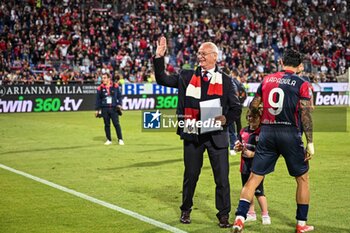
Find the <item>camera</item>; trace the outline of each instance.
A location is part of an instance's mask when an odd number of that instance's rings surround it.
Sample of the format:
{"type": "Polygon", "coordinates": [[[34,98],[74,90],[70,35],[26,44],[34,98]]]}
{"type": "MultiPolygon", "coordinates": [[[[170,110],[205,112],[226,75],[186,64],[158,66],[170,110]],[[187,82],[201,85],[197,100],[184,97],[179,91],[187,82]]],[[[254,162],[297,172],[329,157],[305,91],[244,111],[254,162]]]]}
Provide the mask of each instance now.
{"type": "Polygon", "coordinates": [[[122,116],[122,108],[119,106],[117,106],[116,109],[117,114],[120,116],[122,116]]]}

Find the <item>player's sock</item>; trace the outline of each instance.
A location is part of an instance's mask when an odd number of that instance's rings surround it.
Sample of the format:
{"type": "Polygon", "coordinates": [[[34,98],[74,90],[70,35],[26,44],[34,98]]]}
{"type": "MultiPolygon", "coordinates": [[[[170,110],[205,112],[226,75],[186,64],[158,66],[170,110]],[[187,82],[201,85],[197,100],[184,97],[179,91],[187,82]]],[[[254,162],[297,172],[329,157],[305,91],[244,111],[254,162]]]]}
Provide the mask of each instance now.
{"type": "Polygon", "coordinates": [[[237,216],[242,216],[246,219],[247,218],[247,214],[249,210],[250,206],[250,202],[248,200],[244,199],[240,199],[239,204],[237,210],[235,214],[237,216]]]}
{"type": "Polygon", "coordinates": [[[309,206],[308,204],[297,204],[296,219],[299,221],[307,221],[307,218],[309,206]]]}
{"type": "Polygon", "coordinates": [[[297,220],[297,224],[301,226],[305,226],[306,225],[306,221],[297,220]]]}

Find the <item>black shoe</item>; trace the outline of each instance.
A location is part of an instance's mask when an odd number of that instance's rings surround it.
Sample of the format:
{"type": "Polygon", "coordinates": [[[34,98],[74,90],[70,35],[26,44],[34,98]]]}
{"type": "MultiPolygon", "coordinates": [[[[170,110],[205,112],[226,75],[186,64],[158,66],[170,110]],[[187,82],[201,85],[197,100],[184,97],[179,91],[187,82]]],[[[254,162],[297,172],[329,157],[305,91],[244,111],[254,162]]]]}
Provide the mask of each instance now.
{"type": "Polygon", "coordinates": [[[181,213],[180,222],[184,224],[190,224],[191,222],[190,215],[190,211],[182,211],[181,213]]]}
{"type": "Polygon", "coordinates": [[[229,217],[228,215],[224,215],[220,217],[219,220],[219,224],[218,224],[220,228],[228,228],[232,227],[232,224],[229,223],[229,217]]]}

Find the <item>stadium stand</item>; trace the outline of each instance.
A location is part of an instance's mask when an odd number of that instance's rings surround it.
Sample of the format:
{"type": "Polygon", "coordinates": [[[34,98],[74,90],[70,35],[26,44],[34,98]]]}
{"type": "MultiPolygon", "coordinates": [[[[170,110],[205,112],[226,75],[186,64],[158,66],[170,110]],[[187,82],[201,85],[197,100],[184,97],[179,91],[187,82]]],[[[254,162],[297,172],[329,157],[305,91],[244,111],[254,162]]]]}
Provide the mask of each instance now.
{"type": "Polygon", "coordinates": [[[172,0],[163,1],[131,0],[107,0],[103,1],[85,0],[15,0],[0,2],[0,85],[43,83],[47,84],[90,83],[100,83],[102,72],[108,72],[121,82],[151,82],[155,79],[152,70],[152,58],[157,38],[162,34],[168,38],[170,48],[166,58],[168,62],[167,72],[174,72],[180,68],[189,69],[195,67],[196,59],[193,52],[199,47],[199,41],[212,41],[219,46],[219,65],[227,70],[238,69],[243,82],[260,82],[264,74],[276,71],[279,67],[279,60],[285,48],[292,47],[305,54],[304,60],[305,72],[313,82],[337,82],[336,76],[342,76],[350,66],[350,37],[347,0],[242,0],[232,1],[216,0],[194,1],[172,0]]]}

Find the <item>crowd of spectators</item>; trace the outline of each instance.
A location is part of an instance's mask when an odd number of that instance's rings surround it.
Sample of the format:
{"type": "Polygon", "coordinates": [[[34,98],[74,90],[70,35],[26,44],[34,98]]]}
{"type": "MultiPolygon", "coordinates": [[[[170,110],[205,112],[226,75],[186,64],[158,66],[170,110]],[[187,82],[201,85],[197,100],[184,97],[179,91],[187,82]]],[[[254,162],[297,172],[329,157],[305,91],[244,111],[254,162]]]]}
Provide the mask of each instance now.
{"type": "Polygon", "coordinates": [[[310,76],[314,82],[336,82],[336,76],[344,74],[350,65],[350,36],[347,0],[237,0],[233,1],[217,0],[169,0],[165,1],[129,0],[120,1],[112,0],[103,1],[83,0],[15,0],[0,2],[0,84],[16,84],[49,83],[66,84],[71,82],[84,83],[101,83],[101,73],[107,72],[121,82],[151,82],[155,79],[152,70],[152,57],[154,53],[156,42],[160,35],[165,35],[169,42],[169,50],[166,57],[168,73],[174,72],[180,69],[193,69],[196,65],[196,51],[202,41],[212,41],[219,46],[219,65],[227,71],[237,69],[243,82],[260,82],[265,74],[279,70],[279,60],[285,48],[292,47],[304,53],[305,74],[310,76]]]}

